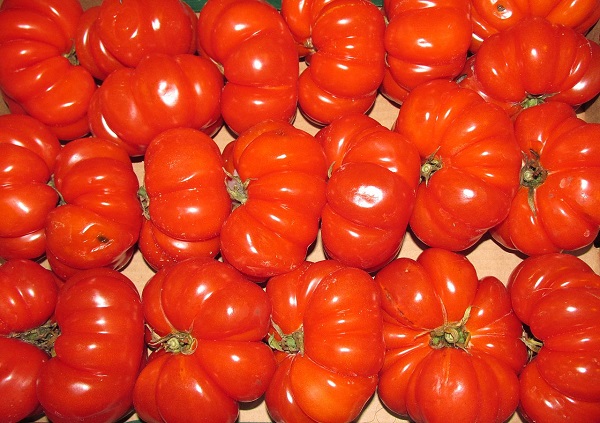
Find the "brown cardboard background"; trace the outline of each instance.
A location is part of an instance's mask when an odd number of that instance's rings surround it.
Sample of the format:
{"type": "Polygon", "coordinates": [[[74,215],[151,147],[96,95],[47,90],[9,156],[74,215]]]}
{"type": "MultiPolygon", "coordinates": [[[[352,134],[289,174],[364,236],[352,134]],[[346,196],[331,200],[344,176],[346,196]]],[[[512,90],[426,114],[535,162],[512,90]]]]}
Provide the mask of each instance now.
{"type": "MultiPolygon", "coordinates": [[[[490,239],[484,239],[465,253],[468,258],[475,266],[480,277],[487,276],[495,276],[505,283],[513,268],[521,261],[521,257],[500,247],[490,239]]],[[[148,267],[138,251],[130,263],[122,272],[133,280],[140,290],[153,274],[152,270],[148,267]]],[[[393,124],[398,112],[398,108],[383,97],[379,96],[370,115],[388,128],[393,124]]],[[[359,422],[378,422],[382,423],[404,421],[389,414],[375,397],[366,408],[360,418],[359,422]]],[[[240,422],[270,422],[263,403],[259,401],[253,404],[243,405],[240,414],[240,422]]],[[[600,250],[594,247],[590,247],[573,253],[587,262],[596,272],[600,274],[600,250]]],[[[411,235],[407,233],[400,255],[403,257],[416,258],[423,250],[411,235]]],[[[590,122],[600,122],[600,101],[595,101],[587,106],[580,116],[590,122]]],[[[316,133],[319,128],[310,124],[298,112],[294,125],[312,134],[316,133]]],[[[234,137],[223,127],[214,138],[218,145],[222,148],[234,137]]],[[[314,262],[324,258],[318,239],[317,244],[308,258],[314,262]]],[[[587,36],[597,42],[600,38],[600,24],[595,27],[587,36]]],[[[143,181],[143,163],[137,161],[134,166],[141,184],[143,181]]],[[[81,0],[85,8],[99,3],[99,0],[81,0]]],[[[0,115],[8,112],[5,104],[0,101],[0,115]]],[[[514,416],[510,421],[515,422],[521,421],[518,416],[514,416]]],[[[137,420],[134,415],[130,420],[137,420]]]]}

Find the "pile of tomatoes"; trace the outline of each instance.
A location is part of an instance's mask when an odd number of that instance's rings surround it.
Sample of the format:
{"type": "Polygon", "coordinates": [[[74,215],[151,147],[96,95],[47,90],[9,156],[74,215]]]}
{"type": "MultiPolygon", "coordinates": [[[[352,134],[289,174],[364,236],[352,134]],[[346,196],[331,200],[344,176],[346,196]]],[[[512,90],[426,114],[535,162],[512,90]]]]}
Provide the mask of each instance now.
{"type": "Polygon", "coordinates": [[[280,10],[261,0],[208,0],[198,13],[181,0],[102,0],[84,8],[78,0],[3,0],[0,4],[0,92],[9,112],[0,118],[0,421],[116,422],[135,414],[144,422],[235,422],[244,408],[263,403],[273,422],[355,422],[375,395],[391,416],[416,422],[504,422],[517,415],[526,422],[599,422],[600,412],[600,276],[577,253],[596,248],[600,225],[600,123],[587,122],[578,115],[600,94],[600,45],[588,33],[600,18],[600,1],[528,0],[525,5],[486,0],[385,0],[380,8],[368,0],[282,1],[280,10]],[[479,275],[466,253],[486,239],[520,260],[507,280],[479,275]],[[393,125],[383,125],[372,112],[377,98],[395,109],[393,125]],[[132,280],[125,271],[137,255],[151,274],[146,280],[132,280]],[[420,244],[419,257],[405,257],[402,248],[408,233],[420,244]],[[220,132],[231,139],[224,146],[214,141],[220,132]],[[312,130],[294,124],[300,114],[312,130]]]}

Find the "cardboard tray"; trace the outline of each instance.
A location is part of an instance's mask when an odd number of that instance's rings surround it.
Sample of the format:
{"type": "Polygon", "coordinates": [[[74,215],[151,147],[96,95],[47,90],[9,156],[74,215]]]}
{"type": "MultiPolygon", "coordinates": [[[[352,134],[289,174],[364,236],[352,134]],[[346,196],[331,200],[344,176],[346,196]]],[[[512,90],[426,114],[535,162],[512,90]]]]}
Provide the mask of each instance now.
{"type": "MultiPolygon", "coordinates": [[[[463,252],[474,265],[480,278],[486,276],[494,276],[506,283],[511,272],[524,257],[504,249],[488,237],[484,237],[480,242],[468,250],[463,252]]],[[[140,291],[154,273],[144,260],[140,253],[136,252],[132,260],[122,272],[134,282],[140,291]]],[[[373,422],[384,423],[405,421],[389,413],[382,405],[375,395],[367,405],[357,422],[373,422]]],[[[377,99],[369,115],[390,129],[397,116],[398,107],[380,95],[377,99]]],[[[253,422],[257,423],[270,422],[263,400],[259,400],[253,403],[241,404],[239,422],[253,422]]],[[[600,274],[600,249],[593,245],[580,251],[571,252],[586,261],[596,272],[600,274]]],[[[416,259],[422,250],[422,245],[408,232],[400,252],[400,256],[416,259]]],[[[582,109],[580,116],[588,122],[600,122],[600,100],[595,100],[582,109]]],[[[293,125],[311,134],[315,134],[320,128],[311,124],[298,112],[293,125]]],[[[230,141],[235,138],[224,126],[214,138],[218,145],[222,148],[230,141]]],[[[312,261],[321,261],[324,257],[319,238],[315,246],[308,259],[312,261]]],[[[141,184],[143,180],[143,163],[139,160],[134,163],[134,168],[141,184]]],[[[587,36],[599,43],[600,35],[600,23],[587,36]]],[[[81,0],[84,8],[97,4],[100,0],[81,0]]],[[[4,103],[0,102],[0,114],[8,113],[8,109],[4,103]]],[[[522,422],[516,413],[509,422],[522,422]]],[[[139,421],[134,413],[128,420],[132,422],[139,421]]],[[[187,1],[194,7],[198,7],[199,2],[187,1]]],[[[48,421],[44,418],[38,421],[48,421]]],[[[279,0],[270,0],[275,2],[279,0]]]]}

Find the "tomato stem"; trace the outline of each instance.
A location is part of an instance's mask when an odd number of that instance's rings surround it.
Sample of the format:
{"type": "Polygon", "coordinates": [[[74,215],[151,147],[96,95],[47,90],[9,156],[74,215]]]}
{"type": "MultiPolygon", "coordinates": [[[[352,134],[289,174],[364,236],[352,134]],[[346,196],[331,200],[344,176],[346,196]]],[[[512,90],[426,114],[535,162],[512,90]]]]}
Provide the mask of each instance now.
{"type": "Polygon", "coordinates": [[[50,356],[55,356],[54,348],[54,344],[60,333],[60,329],[56,322],[49,320],[44,324],[36,328],[28,330],[24,332],[10,334],[8,337],[12,338],[31,344],[44,351],[50,356]]]}
{"type": "Polygon", "coordinates": [[[421,166],[420,170],[421,176],[421,181],[425,181],[426,186],[430,179],[436,171],[440,170],[443,167],[442,160],[438,157],[436,155],[439,149],[439,146],[435,152],[428,156],[425,160],[421,166]]]}
{"type": "Polygon", "coordinates": [[[535,216],[537,212],[534,199],[536,188],[543,184],[547,177],[548,173],[540,164],[540,154],[533,150],[530,150],[530,156],[523,153],[524,157],[524,164],[520,172],[520,185],[528,189],[528,204],[534,215],[535,216]]]}
{"type": "Polygon", "coordinates": [[[466,323],[470,316],[471,307],[468,307],[465,312],[461,320],[457,322],[447,322],[430,332],[431,338],[429,344],[433,349],[439,349],[448,347],[459,348],[465,350],[467,349],[470,339],[470,334],[466,327],[466,323]]]}
{"type": "Polygon", "coordinates": [[[186,355],[190,355],[194,353],[197,347],[197,340],[188,332],[174,332],[162,337],[156,337],[151,341],[148,344],[151,348],[162,349],[169,353],[176,354],[180,353],[186,355]]]}
{"type": "Polygon", "coordinates": [[[226,175],[225,182],[226,187],[228,193],[230,197],[234,202],[234,208],[244,204],[248,198],[248,194],[247,189],[251,179],[245,180],[247,181],[242,181],[237,172],[231,173],[224,169],[223,169],[226,175]]]}
{"type": "Polygon", "coordinates": [[[137,192],[137,195],[141,205],[143,214],[146,219],[150,221],[150,215],[149,210],[150,200],[147,191],[144,185],[140,186],[137,192]]]}
{"type": "Polygon", "coordinates": [[[293,354],[299,353],[303,356],[304,352],[304,335],[302,326],[291,334],[284,334],[281,328],[274,322],[271,323],[276,332],[277,336],[274,334],[269,334],[268,343],[272,348],[282,352],[293,354]]]}

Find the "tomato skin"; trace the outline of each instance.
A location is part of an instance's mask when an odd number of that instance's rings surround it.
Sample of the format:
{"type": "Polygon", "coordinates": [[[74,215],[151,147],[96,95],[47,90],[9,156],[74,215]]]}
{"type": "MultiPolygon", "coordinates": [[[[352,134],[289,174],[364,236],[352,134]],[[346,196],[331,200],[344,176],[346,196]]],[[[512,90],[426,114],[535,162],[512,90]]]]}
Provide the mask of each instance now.
{"type": "Polygon", "coordinates": [[[283,121],[263,121],[244,132],[236,139],[228,154],[233,165],[234,173],[228,182],[231,196],[237,190],[242,197],[235,199],[240,203],[227,218],[221,230],[221,251],[223,259],[248,277],[258,281],[292,270],[305,260],[308,249],[318,235],[321,212],[326,200],[327,165],[322,147],[315,137],[283,121]]]}
{"type": "Polygon", "coordinates": [[[3,59],[0,65],[0,90],[12,113],[31,115],[48,126],[56,136],[62,140],[69,140],[83,136],[89,133],[87,110],[92,95],[97,87],[93,78],[83,67],[71,64],[68,57],[72,54],[74,33],[78,20],[83,12],[81,4],[75,0],[61,1],[9,0],[3,2],[0,8],[0,55],[3,59]]]}
{"type": "Polygon", "coordinates": [[[215,125],[220,122],[220,95],[224,79],[214,64],[205,58],[189,54],[171,55],[155,53],[143,58],[136,68],[122,68],[111,73],[104,81],[92,99],[90,106],[90,125],[92,133],[98,137],[108,139],[121,145],[132,156],[143,156],[150,142],[163,131],[177,127],[188,127],[206,132],[210,135],[218,129],[215,125]]]}
{"type": "Polygon", "coordinates": [[[197,49],[200,55],[208,57],[221,66],[226,80],[221,99],[221,112],[225,123],[234,133],[238,134],[264,120],[274,119],[289,122],[293,121],[297,108],[299,62],[293,38],[284,20],[276,8],[270,4],[259,0],[209,0],[202,8],[198,17],[197,49]]]}
{"type": "Polygon", "coordinates": [[[507,288],[495,277],[478,278],[475,268],[464,255],[437,248],[430,248],[423,251],[416,259],[400,258],[393,261],[375,275],[375,280],[382,292],[382,306],[384,317],[384,338],[386,342],[385,363],[381,372],[378,393],[382,402],[394,412],[418,422],[424,421],[437,422],[447,421],[448,415],[459,422],[502,422],[507,420],[516,409],[519,401],[517,376],[527,361],[526,347],[521,341],[522,325],[513,312],[507,288]],[[449,333],[455,328],[461,336],[456,343],[435,343],[435,330],[448,328],[449,333]]]}
{"type": "Polygon", "coordinates": [[[497,2],[488,0],[472,0],[471,5],[471,18],[473,25],[473,36],[471,51],[476,52],[484,40],[493,34],[504,30],[516,24],[519,20],[533,16],[542,17],[553,23],[570,27],[584,35],[600,18],[600,2],[596,0],[580,0],[576,1],[550,0],[504,1],[499,9],[497,2]]]}
{"type": "Polygon", "coordinates": [[[139,248],[147,262],[155,269],[162,267],[168,263],[177,262],[189,257],[199,256],[216,257],[220,250],[219,234],[224,221],[229,216],[231,209],[231,201],[225,185],[224,163],[218,146],[209,136],[200,131],[189,128],[175,128],[163,132],[153,139],[146,152],[144,159],[144,188],[148,203],[146,212],[147,218],[142,229],[145,238],[140,237],[139,248]]]}
{"type": "Polygon", "coordinates": [[[497,225],[507,216],[511,202],[519,186],[519,172],[521,165],[521,153],[515,138],[512,122],[506,113],[498,107],[488,103],[472,90],[459,87],[456,83],[444,80],[435,80],[423,84],[413,90],[401,107],[393,129],[408,138],[418,149],[422,162],[421,173],[422,181],[417,189],[415,206],[409,222],[410,228],[419,239],[429,246],[449,249],[455,251],[463,250],[473,245],[490,229],[497,225]]]}
{"type": "Polygon", "coordinates": [[[524,259],[512,272],[508,281],[508,287],[515,313],[530,330],[533,339],[541,343],[541,347],[534,349],[537,353],[522,373],[520,380],[521,400],[520,408],[527,421],[577,421],[588,422],[597,421],[600,416],[600,387],[597,376],[600,369],[596,359],[600,342],[595,335],[598,331],[600,278],[589,265],[576,256],[562,253],[549,253],[524,259]]]}
{"type": "Polygon", "coordinates": [[[370,272],[377,270],[395,257],[401,247],[414,203],[416,188],[419,182],[420,157],[415,147],[405,138],[396,132],[384,127],[372,118],[361,114],[349,114],[335,120],[314,135],[325,151],[331,175],[327,183],[327,202],[321,216],[321,233],[323,246],[328,257],[347,265],[360,268],[370,272]]]}
{"type": "Polygon", "coordinates": [[[388,22],[384,39],[386,55],[385,76],[380,90],[382,94],[395,103],[401,104],[412,89],[421,83],[434,79],[444,79],[451,80],[460,74],[465,64],[472,34],[470,15],[470,2],[463,0],[441,0],[429,1],[413,0],[409,1],[399,0],[384,0],[383,9],[388,22]]]}
{"type": "Polygon", "coordinates": [[[154,0],[148,1],[130,0],[126,1],[108,0],[86,10],[80,20],[76,33],[75,44],[79,61],[96,79],[103,80],[113,71],[123,67],[135,68],[146,55],[153,53],[159,53],[172,55],[181,54],[193,54],[196,50],[196,33],[197,17],[189,5],[181,0],[154,0]]]}
{"type": "Polygon", "coordinates": [[[164,337],[174,333],[187,334],[194,339],[190,351],[175,352],[158,344],[136,383],[134,394],[134,404],[139,416],[149,422],[182,421],[189,416],[190,407],[203,412],[195,416],[195,421],[211,422],[216,421],[233,422],[238,418],[239,402],[254,401],[264,393],[274,373],[276,364],[272,351],[262,340],[267,333],[271,311],[271,304],[264,290],[227,264],[209,258],[195,257],[161,268],[147,283],[142,294],[142,299],[146,320],[157,337],[164,337]]]}
{"type": "Polygon", "coordinates": [[[522,173],[520,186],[506,219],[491,231],[492,236],[504,247],[519,251],[529,256],[554,252],[570,251],[586,247],[594,241],[600,229],[599,204],[595,193],[600,182],[600,153],[596,141],[600,135],[600,124],[586,122],[578,117],[571,106],[558,102],[548,102],[522,111],[515,120],[515,133],[523,155],[528,159],[523,165],[523,170],[529,169],[539,174],[528,179],[529,174],[522,173]]]}
{"type": "Polygon", "coordinates": [[[102,267],[123,268],[128,262],[132,255],[139,237],[143,216],[137,194],[139,183],[128,154],[124,149],[108,140],[92,137],[72,141],[66,145],[58,156],[54,179],[54,184],[64,203],[49,213],[46,222],[46,255],[50,265],[60,278],[66,279],[78,270],[102,267]]]}
{"type": "Polygon", "coordinates": [[[56,157],[61,148],[60,142],[48,127],[33,117],[25,115],[6,114],[0,117],[0,213],[3,217],[0,223],[0,257],[7,259],[40,259],[45,253],[45,236],[44,225],[47,214],[57,206],[58,195],[48,184],[55,167],[56,157]]]}
{"type": "Polygon", "coordinates": [[[464,76],[460,81],[461,85],[476,90],[489,101],[498,104],[513,117],[532,102],[560,101],[569,104],[575,108],[592,99],[600,92],[600,45],[569,27],[554,24],[541,17],[523,18],[511,28],[488,37],[475,55],[471,57],[465,67],[464,76]]]}
{"type": "Polygon", "coordinates": [[[277,371],[266,393],[265,401],[269,414],[276,422],[291,421],[349,422],[356,418],[375,391],[378,379],[377,374],[383,363],[384,342],[381,333],[382,324],[379,292],[371,277],[365,271],[343,265],[333,260],[306,262],[291,272],[269,278],[265,289],[273,305],[272,322],[270,336],[275,343],[281,341],[283,335],[289,335],[299,331],[303,332],[302,349],[279,352],[277,371]]]}

